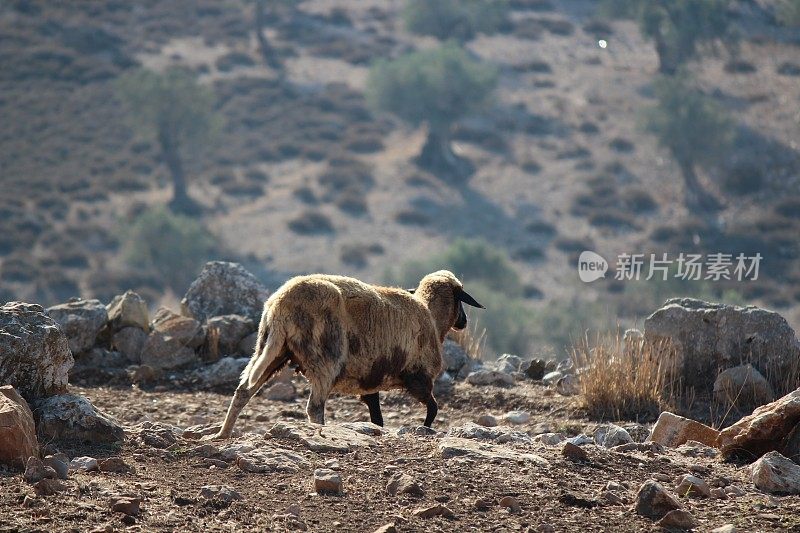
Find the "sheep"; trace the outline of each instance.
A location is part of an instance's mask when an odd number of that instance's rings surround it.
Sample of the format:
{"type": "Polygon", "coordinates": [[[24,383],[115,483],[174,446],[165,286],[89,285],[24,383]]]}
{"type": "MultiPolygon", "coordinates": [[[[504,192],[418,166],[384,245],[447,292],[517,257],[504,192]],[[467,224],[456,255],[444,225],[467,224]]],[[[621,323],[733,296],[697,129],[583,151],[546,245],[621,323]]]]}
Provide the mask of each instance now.
{"type": "Polygon", "coordinates": [[[316,274],[291,278],[265,302],[254,354],[243,372],[221,428],[214,438],[229,438],[238,415],[253,395],[285,365],[290,362],[310,381],[311,389],[306,411],[309,421],[323,425],[325,402],[331,391],[358,396],[369,407],[371,422],[383,426],[377,392],[393,389],[405,389],[427,409],[424,425],[430,427],[438,411],[438,405],[432,394],[433,381],[442,369],[442,346],[449,329],[465,329],[467,320],[462,303],[483,308],[474,298],[464,291],[462,283],[449,271],[441,270],[424,276],[415,290],[370,285],[350,277],[316,274]]]}

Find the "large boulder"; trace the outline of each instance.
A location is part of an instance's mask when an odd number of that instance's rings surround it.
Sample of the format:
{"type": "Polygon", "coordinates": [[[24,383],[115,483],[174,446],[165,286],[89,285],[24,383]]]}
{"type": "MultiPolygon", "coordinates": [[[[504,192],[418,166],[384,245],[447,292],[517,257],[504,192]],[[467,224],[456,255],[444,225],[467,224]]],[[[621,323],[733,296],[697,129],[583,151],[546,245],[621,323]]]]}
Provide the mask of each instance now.
{"type": "Polygon", "coordinates": [[[144,299],[136,293],[130,290],[122,294],[114,297],[107,307],[108,318],[109,324],[114,331],[118,330],[124,327],[138,327],[146,332],[149,331],[149,315],[147,305],[144,299]]]}
{"type": "Polygon", "coordinates": [[[752,306],[742,307],[712,303],[690,298],[677,298],[667,300],[664,305],[645,320],[644,340],[649,343],[667,340],[676,348],[675,369],[682,374],[685,386],[707,391],[712,389],[714,379],[720,371],[731,367],[750,363],[763,374],[774,380],[771,384],[778,391],[784,385],[779,381],[794,368],[800,355],[800,346],[793,330],[782,316],[774,312],[752,306]]]}
{"type": "Polygon", "coordinates": [[[29,457],[38,457],[39,453],[35,427],[32,413],[27,403],[11,385],[0,386],[0,464],[10,465],[21,469],[29,457]]]}
{"type": "Polygon", "coordinates": [[[108,315],[105,307],[98,299],[84,300],[76,298],[66,303],[47,308],[48,315],[59,324],[68,339],[70,350],[75,354],[81,353],[90,349],[94,346],[97,335],[107,322],[108,315]]]}
{"type": "MultiPolygon", "coordinates": [[[[233,355],[239,353],[239,344],[244,338],[256,331],[256,323],[248,318],[244,316],[233,314],[211,317],[207,322],[207,326],[209,339],[214,339],[217,344],[217,348],[216,353],[223,355],[233,355]]],[[[215,351],[211,349],[211,354],[215,351]]]]}
{"type": "Polygon", "coordinates": [[[87,398],[73,394],[61,394],[36,401],[34,411],[37,421],[37,429],[40,436],[44,439],[62,439],[98,443],[110,443],[122,441],[124,437],[124,430],[113,418],[98,411],[87,398]]]}
{"type": "Polygon", "coordinates": [[[148,336],[143,330],[137,327],[130,326],[124,327],[112,335],[111,342],[112,347],[124,356],[130,363],[139,364],[141,361],[141,354],[147,340],[148,336]]]}
{"type": "Polygon", "coordinates": [[[207,262],[198,278],[190,286],[181,302],[182,314],[192,317],[203,323],[211,317],[234,314],[245,316],[257,323],[260,319],[264,304],[269,294],[267,288],[238,263],[217,261],[207,262]]]}
{"type": "Polygon", "coordinates": [[[195,371],[193,375],[194,381],[204,387],[211,388],[221,386],[233,386],[239,383],[240,377],[250,358],[246,357],[239,358],[229,357],[225,357],[214,363],[206,366],[195,371]]]}
{"type": "Polygon", "coordinates": [[[793,431],[800,422],[800,388],[772,403],[756,408],[752,414],[747,416],[720,432],[718,443],[724,457],[739,455],[754,458],[771,451],[782,451],[790,444],[793,431]]]}
{"type": "Polygon", "coordinates": [[[140,361],[141,365],[145,365],[158,370],[168,370],[175,369],[190,365],[199,361],[198,357],[195,351],[181,343],[178,339],[164,334],[158,331],[152,331],[148,337],[141,352],[140,361]]]}
{"type": "Polygon", "coordinates": [[[196,320],[190,317],[180,315],[171,311],[167,308],[161,307],[156,312],[152,320],[152,329],[172,338],[190,348],[195,349],[201,346],[206,338],[201,324],[196,320]]]}
{"type": "Polygon", "coordinates": [[[0,307],[0,383],[13,385],[19,393],[29,401],[65,391],[68,381],[68,373],[74,362],[67,338],[54,320],[48,316],[40,305],[17,302],[10,302],[0,307]]]}

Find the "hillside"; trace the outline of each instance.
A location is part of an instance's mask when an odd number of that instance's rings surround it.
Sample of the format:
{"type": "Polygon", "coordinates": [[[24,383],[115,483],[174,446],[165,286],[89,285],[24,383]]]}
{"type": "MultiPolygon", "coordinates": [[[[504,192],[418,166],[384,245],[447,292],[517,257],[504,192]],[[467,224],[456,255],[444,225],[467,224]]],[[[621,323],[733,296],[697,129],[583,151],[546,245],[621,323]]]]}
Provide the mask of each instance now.
{"type": "MultiPolygon", "coordinates": [[[[156,69],[171,65],[188,66],[215,94],[225,126],[214,144],[186,161],[190,195],[204,206],[200,219],[220,243],[214,256],[240,260],[274,287],[292,273],[322,271],[354,275],[372,282],[385,282],[399,265],[438,253],[457,238],[481,239],[508,254],[522,281],[523,307],[547,318],[548,310],[584,309],[573,316],[578,326],[623,323],[639,320],[675,290],[606,279],[587,286],[577,279],[575,261],[580,250],[594,250],[612,262],[619,253],[739,252],[763,254],[762,275],[758,282],[705,284],[695,292],[777,308],[796,325],[800,320],[797,230],[800,219],[798,32],[775,24],[771,2],[737,2],[732,15],[742,37],[734,58],[728,50],[706,51],[691,67],[701,87],[731,114],[739,134],[732,155],[702,169],[701,180],[724,201],[724,209],[711,217],[685,208],[679,167],[641,126],[641,110],[653,104],[652,82],[659,63],[652,43],[643,38],[635,21],[600,19],[592,0],[513,1],[509,24],[494,35],[479,35],[464,45],[472,54],[499,66],[499,83],[493,105],[457,125],[455,150],[473,163],[476,170],[466,182],[447,181],[421,169],[414,163],[426,134],[368,106],[363,93],[372,62],[437,45],[435,38],[410,34],[402,24],[402,2],[309,1],[270,10],[265,33],[284,69],[265,67],[253,29],[253,7],[250,2],[110,2],[55,5],[38,2],[7,2],[0,6],[0,124],[0,177],[4,191],[0,203],[0,298],[53,304],[77,295],[105,300],[132,287],[154,304],[174,305],[186,286],[166,281],[157,269],[134,265],[126,255],[126,230],[147,207],[167,203],[169,179],[155,144],[143,141],[131,129],[113,83],[123,73],[139,66],[156,69]]],[[[192,280],[207,256],[183,277],[192,280]]],[[[543,350],[546,340],[528,345],[529,350],[543,350]]]]}

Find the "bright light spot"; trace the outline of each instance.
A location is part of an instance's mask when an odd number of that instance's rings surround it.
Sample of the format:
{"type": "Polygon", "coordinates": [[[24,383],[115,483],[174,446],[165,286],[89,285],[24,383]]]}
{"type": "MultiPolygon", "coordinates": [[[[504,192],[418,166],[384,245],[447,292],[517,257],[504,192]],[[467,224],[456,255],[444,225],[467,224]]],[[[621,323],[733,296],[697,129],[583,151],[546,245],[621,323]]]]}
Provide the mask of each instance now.
{"type": "Polygon", "coordinates": [[[599,47],[603,49],[607,48],[608,43],[607,42],[607,41],[602,39],[598,41],[598,43],[599,47]]]}

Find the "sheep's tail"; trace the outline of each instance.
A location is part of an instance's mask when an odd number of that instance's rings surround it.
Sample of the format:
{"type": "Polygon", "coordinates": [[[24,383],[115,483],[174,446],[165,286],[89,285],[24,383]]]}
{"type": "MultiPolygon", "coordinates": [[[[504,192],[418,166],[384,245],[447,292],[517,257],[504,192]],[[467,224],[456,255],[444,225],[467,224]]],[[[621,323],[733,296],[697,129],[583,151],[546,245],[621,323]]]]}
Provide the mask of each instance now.
{"type": "Polygon", "coordinates": [[[279,360],[282,355],[285,342],[285,335],[281,327],[267,327],[266,321],[262,321],[256,345],[256,349],[250,361],[242,374],[240,384],[246,384],[248,388],[253,388],[267,380],[287,362],[279,360]],[[270,376],[264,376],[264,372],[269,372],[270,376]]]}

